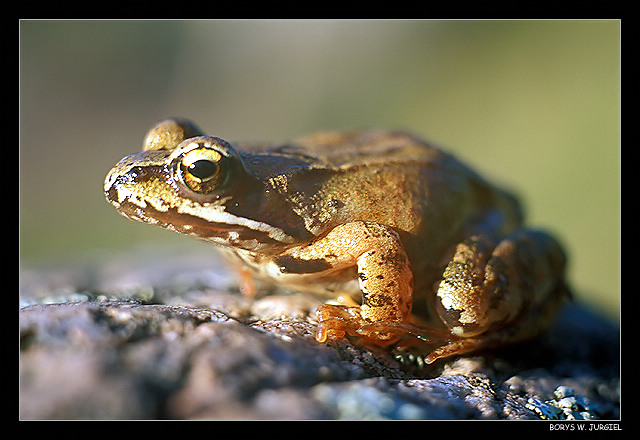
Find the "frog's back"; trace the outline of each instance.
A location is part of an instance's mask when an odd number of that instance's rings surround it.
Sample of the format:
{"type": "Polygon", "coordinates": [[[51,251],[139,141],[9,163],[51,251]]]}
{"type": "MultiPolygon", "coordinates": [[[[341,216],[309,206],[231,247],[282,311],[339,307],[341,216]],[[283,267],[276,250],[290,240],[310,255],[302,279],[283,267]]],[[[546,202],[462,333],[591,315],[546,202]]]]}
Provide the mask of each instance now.
{"type": "Polygon", "coordinates": [[[443,158],[443,153],[439,150],[430,146],[415,136],[401,131],[389,131],[372,129],[368,130],[337,132],[321,132],[298,138],[290,142],[279,145],[237,144],[238,150],[257,155],[266,154],[300,161],[300,166],[306,165],[315,168],[321,167],[339,169],[364,165],[373,165],[377,163],[388,164],[401,162],[405,163],[413,161],[422,163],[437,162],[443,158]]]}
{"type": "MultiPolygon", "coordinates": [[[[278,145],[240,144],[234,145],[243,155],[245,168],[260,181],[278,181],[277,188],[307,223],[307,228],[313,235],[320,235],[338,224],[358,220],[376,221],[431,241],[435,236],[442,236],[442,226],[457,235],[463,226],[460,220],[469,218],[469,212],[482,210],[505,204],[496,189],[475,172],[451,155],[406,132],[371,129],[358,131],[335,132],[321,132],[296,139],[291,142],[278,145]]],[[[509,196],[506,205],[513,204],[509,196]]]]}

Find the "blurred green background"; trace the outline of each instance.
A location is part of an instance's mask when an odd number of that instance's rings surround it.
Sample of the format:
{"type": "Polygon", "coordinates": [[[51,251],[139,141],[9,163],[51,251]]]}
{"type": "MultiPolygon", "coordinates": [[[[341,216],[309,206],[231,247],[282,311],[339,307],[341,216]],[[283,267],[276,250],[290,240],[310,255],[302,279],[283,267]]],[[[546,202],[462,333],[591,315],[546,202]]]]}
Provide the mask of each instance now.
{"type": "Polygon", "coordinates": [[[529,224],[549,229],[563,240],[570,256],[569,277],[579,299],[618,319],[620,291],[620,21],[524,21],[248,20],[244,21],[20,21],[20,258],[24,267],[46,261],[73,261],[96,252],[129,249],[139,242],[168,241],[189,247],[200,246],[192,239],[124,219],[104,199],[101,188],[107,171],[123,156],[139,150],[146,130],[159,119],[177,115],[190,118],[208,133],[232,140],[284,140],[318,130],[374,127],[405,128],[458,155],[493,180],[515,190],[526,203],[529,224]]]}

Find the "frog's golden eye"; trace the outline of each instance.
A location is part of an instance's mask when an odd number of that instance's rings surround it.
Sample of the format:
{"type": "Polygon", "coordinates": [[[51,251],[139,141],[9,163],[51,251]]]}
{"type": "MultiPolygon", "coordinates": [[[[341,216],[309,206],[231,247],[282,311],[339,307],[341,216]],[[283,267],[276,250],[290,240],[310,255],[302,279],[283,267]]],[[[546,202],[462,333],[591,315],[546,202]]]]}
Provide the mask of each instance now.
{"type": "Polygon", "coordinates": [[[225,182],[228,176],[228,168],[224,164],[226,158],[217,151],[211,148],[201,147],[192,150],[186,153],[181,159],[179,165],[180,176],[185,185],[192,191],[202,194],[207,194],[221,187],[225,182]]]}

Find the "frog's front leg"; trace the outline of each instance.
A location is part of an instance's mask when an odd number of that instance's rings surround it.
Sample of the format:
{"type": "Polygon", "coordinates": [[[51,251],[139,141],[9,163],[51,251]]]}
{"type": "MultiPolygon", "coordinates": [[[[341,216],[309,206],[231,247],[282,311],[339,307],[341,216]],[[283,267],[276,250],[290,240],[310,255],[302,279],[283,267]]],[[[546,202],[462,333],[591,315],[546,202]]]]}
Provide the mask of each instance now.
{"type": "Polygon", "coordinates": [[[388,323],[402,323],[410,315],[413,291],[413,277],[408,258],[397,233],[389,227],[373,222],[358,221],[337,226],[322,238],[305,247],[297,248],[275,258],[274,261],[282,272],[295,271],[323,272],[327,274],[357,266],[359,284],[362,292],[362,303],[360,307],[350,307],[338,305],[322,305],[317,309],[318,325],[316,339],[321,342],[325,341],[328,335],[342,336],[346,334],[355,335],[380,345],[394,343],[400,336],[392,331],[381,331],[373,324],[388,323]]]}
{"type": "Polygon", "coordinates": [[[568,298],[569,294],[562,276],[565,264],[565,257],[558,243],[550,236],[542,232],[527,230],[519,230],[499,241],[481,236],[476,236],[458,245],[454,256],[445,270],[436,296],[436,308],[440,317],[451,332],[448,342],[435,349],[424,359],[429,364],[438,358],[526,339],[535,336],[549,325],[560,305],[568,298]]]}

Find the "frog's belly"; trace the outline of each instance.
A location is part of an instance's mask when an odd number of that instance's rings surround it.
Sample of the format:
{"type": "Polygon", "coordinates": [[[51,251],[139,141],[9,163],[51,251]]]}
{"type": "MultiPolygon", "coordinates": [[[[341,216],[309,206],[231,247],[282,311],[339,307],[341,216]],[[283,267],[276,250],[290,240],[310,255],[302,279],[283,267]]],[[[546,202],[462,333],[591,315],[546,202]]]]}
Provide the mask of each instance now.
{"type": "Polygon", "coordinates": [[[299,291],[311,293],[326,298],[334,298],[339,295],[346,295],[359,303],[361,299],[361,292],[357,276],[357,270],[356,266],[345,269],[330,271],[324,271],[312,273],[284,273],[278,270],[277,266],[271,262],[266,262],[258,256],[235,249],[221,248],[223,254],[231,264],[238,267],[244,271],[248,271],[252,277],[256,278],[278,287],[283,287],[299,291]]]}
{"type": "Polygon", "coordinates": [[[329,299],[333,299],[339,296],[348,296],[356,302],[360,303],[362,295],[356,275],[356,269],[352,268],[341,272],[323,276],[318,274],[292,275],[286,275],[275,277],[270,277],[270,279],[278,284],[298,291],[311,293],[329,299]]]}

